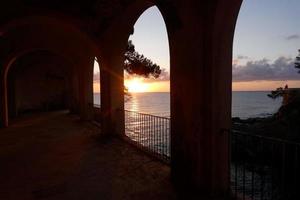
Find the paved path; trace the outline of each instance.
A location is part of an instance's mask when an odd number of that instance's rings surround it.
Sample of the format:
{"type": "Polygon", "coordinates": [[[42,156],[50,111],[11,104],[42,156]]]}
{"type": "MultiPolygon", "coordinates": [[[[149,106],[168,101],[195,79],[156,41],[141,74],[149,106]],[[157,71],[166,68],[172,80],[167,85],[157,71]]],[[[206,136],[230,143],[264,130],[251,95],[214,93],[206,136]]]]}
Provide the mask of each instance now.
{"type": "Polygon", "coordinates": [[[17,120],[7,129],[0,129],[0,200],[23,200],[40,199],[51,200],[55,199],[60,200],[97,200],[124,199],[151,199],[155,200],[164,199],[175,199],[174,192],[170,183],[170,171],[169,167],[150,158],[138,150],[118,139],[100,139],[95,136],[100,133],[100,129],[89,123],[80,122],[77,117],[61,112],[54,112],[46,114],[38,114],[21,118],[17,120]]]}

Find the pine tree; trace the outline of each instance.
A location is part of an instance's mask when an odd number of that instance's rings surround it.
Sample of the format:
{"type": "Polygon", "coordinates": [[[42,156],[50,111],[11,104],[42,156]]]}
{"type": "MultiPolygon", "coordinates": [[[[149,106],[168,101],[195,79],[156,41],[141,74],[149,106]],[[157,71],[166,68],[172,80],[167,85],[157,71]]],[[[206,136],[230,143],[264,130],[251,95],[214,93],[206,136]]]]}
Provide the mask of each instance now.
{"type": "Polygon", "coordinates": [[[299,69],[298,73],[300,73],[300,48],[298,51],[298,56],[296,57],[295,68],[299,69]]]}
{"type": "Polygon", "coordinates": [[[148,78],[151,76],[155,78],[158,78],[161,73],[161,71],[160,66],[152,62],[151,60],[147,58],[135,51],[135,46],[131,43],[133,42],[129,40],[125,54],[124,69],[128,74],[142,76],[148,78]]]}

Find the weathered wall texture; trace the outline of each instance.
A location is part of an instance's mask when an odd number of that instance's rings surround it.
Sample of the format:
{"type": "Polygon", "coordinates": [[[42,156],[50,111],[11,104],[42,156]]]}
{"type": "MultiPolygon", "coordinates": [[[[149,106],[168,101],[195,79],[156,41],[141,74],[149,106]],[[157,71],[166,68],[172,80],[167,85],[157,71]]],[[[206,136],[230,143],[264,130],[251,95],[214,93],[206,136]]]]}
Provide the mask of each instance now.
{"type": "Polygon", "coordinates": [[[69,95],[68,80],[68,71],[69,67],[65,63],[61,62],[58,58],[52,55],[34,54],[35,55],[31,55],[25,56],[13,65],[10,70],[15,71],[15,74],[8,77],[15,83],[13,85],[9,85],[10,91],[15,91],[14,95],[15,99],[9,98],[9,102],[14,101],[16,104],[16,112],[19,113],[38,110],[42,111],[46,111],[56,109],[62,109],[67,108],[67,103],[69,95]]]}

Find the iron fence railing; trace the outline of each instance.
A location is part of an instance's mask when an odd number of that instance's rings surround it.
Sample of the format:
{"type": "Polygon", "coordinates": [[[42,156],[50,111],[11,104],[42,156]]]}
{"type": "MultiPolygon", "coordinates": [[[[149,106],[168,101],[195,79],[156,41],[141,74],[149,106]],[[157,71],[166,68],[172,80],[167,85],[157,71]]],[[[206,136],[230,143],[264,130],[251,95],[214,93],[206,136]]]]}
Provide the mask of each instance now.
{"type": "Polygon", "coordinates": [[[93,104],[93,120],[96,122],[101,124],[102,118],[101,109],[101,105],[97,104],[93,104]]]}
{"type": "Polygon", "coordinates": [[[101,108],[101,105],[99,104],[93,104],[93,107],[96,108],[101,108]]]}
{"type": "Polygon", "coordinates": [[[138,147],[150,153],[156,157],[164,161],[169,162],[171,154],[170,153],[170,119],[165,117],[161,117],[148,114],[140,113],[132,111],[125,110],[125,133],[126,137],[138,147]]]}
{"type": "MultiPolygon", "coordinates": [[[[238,131],[232,131],[231,136],[231,172],[231,189],[235,199],[270,200],[293,200],[300,199],[300,144],[285,140],[246,133],[238,131]]],[[[126,138],[136,146],[169,163],[171,158],[170,149],[170,119],[162,117],[125,110],[125,130],[126,138]]]]}
{"type": "Polygon", "coordinates": [[[300,199],[300,156],[300,144],[284,140],[256,135],[249,134],[237,131],[233,131],[231,135],[231,150],[232,154],[231,165],[231,181],[233,194],[237,199],[270,200],[293,200],[300,199]]]}

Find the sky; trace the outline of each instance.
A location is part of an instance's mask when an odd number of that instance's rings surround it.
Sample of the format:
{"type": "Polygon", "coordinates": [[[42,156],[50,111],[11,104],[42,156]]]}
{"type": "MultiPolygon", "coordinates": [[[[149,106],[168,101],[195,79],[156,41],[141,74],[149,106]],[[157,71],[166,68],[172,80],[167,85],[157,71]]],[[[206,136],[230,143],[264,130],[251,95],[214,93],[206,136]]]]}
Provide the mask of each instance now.
{"type": "Polygon", "coordinates": [[[236,27],[233,48],[233,90],[271,90],[278,87],[281,87],[287,84],[291,87],[300,87],[300,75],[294,67],[295,58],[300,48],[300,29],[299,22],[297,17],[300,12],[300,0],[244,0],[239,15],[236,27]]]}
{"type": "MultiPolygon", "coordinates": [[[[287,84],[291,87],[300,87],[300,75],[294,67],[295,58],[300,48],[300,23],[297,19],[300,12],[300,0],[244,0],[239,15],[235,32],[233,48],[233,91],[272,90],[287,84]]],[[[147,80],[135,77],[130,78],[126,75],[125,85],[133,92],[169,92],[169,74],[170,70],[169,61],[169,47],[167,33],[164,21],[159,11],[156,7],[151,7],[143,13],[137,21],[134,27],[134,33],[129,39],[133,41],[137,51],[161,66],[163,72],[159,80],[147,80]]]]}

